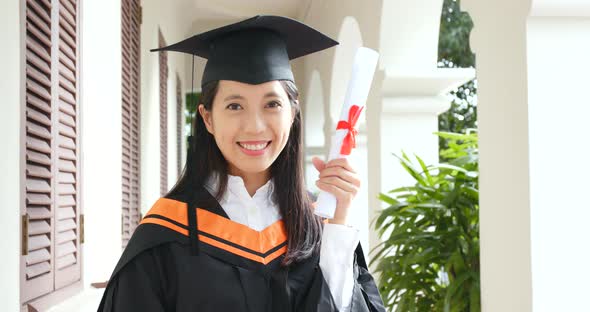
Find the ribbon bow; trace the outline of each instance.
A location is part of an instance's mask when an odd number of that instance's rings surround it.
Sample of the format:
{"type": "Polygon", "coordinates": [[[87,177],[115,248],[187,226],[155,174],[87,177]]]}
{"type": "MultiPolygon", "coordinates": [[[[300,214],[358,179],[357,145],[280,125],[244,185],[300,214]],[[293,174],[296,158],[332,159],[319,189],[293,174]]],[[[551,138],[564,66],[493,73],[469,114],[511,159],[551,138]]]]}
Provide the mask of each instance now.
{"type": "Polygon", "coordinates": [[[348,131],[345,137],[344,137],[340,153],[342,155],[350,155],[352,148],[356,147],[356,136],[358,132],[355,128],[357,122],[364,107],[365,106],[360,107],[356,105],[351,105],[349,112],[348,121],[340,120],[337,125],[337,130],[344,129],[348,131]]]}

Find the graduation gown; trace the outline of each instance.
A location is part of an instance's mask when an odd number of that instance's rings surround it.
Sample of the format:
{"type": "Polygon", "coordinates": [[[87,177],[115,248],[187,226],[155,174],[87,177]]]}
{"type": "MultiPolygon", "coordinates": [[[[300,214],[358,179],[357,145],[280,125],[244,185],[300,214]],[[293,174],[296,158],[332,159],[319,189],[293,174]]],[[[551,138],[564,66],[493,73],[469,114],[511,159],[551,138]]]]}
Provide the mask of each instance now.
{"type": "MultiPolygon", "coordinates": [[[[287,267],[279,266],[287,250],[287,235],[283,221],[279,220],[260,232],[231,220],[213,196],[201,187],[191,199],[182,195],[160,198],[145,216],[135,231],[113,272],[98,308],[98,312],[140,311],[145,312],[182,311],[338,311],[319,265],[319,254],[287,267]],[[191,218],[191,209],[187,209],[187,202],[191,202],[195,216],[197,242],[189,238],[191,218]]],[[[356,249],[354,260],[354,285],[350,311],[385,311],[379,292],[369,272],[359,243],[356,249]]]]}

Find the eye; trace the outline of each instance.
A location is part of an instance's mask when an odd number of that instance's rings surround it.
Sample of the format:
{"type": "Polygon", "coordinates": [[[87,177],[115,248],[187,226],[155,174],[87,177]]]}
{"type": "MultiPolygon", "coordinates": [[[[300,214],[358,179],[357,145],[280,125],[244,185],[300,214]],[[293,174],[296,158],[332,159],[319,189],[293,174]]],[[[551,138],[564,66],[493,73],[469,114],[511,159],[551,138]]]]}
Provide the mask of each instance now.
{"type": "Polygon", "coordinates": [[[272,101],[268,103],[267,106],[273,108],[282,107],[282,104],[278,101],[272,101]]]}
{"type": "Polygon", "coordinates": [[[232,103],[228,105],[227,104],[226,109],[233,110],[237,110],[242,109],[241,105],[236,103],[232,103]]]}

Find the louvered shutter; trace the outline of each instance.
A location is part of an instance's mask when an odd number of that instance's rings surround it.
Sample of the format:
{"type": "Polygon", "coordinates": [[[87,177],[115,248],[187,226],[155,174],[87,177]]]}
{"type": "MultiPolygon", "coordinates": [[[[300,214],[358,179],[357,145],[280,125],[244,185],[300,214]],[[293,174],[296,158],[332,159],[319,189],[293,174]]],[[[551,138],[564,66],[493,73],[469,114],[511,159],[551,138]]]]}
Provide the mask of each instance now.
{"type": "MultiPolygon", "coordinates": [[[[160,51],[159,54],[160,87],[160,188],[161,196],[165,195],[168,189],[167,182],[167,178],[168,174],[167,169],[167,148],[168,144],[167,137],[167,88],[168,74],[167,53],[164,51],[160,51]]],[[[159,46],[162,47],[167,46],[161,32],[159,32],[159,46]]]]}
{"type": "Polygon", "coordinates": [[[59,5],[58,52],[58,95],[56,115],[58,119],[57,140],[54,145],[57,159],[55,218],[55,285],[56,289],[70,284],[80,279],[80,265],[79,218],[80,214],[79,203],[79,167],[78,102],[78,43],[77,2],[70,0],[61,0],[59,5]]]}
{"type": "Polygon", "coordinates": [[[52,227],[53,221],[52,198],[52,150],[51,146],[52,138],[51,67],[51,4],[47,1],[29,1],[26,4],[26,101],[25,105],[26,123],[25,217],[28,221],[23,222],[24,231],[23,251],[24,273],[21,279],[22,299],[26,301],[52,291],[54,279],[52,252],[52,227]]]}
{"type": "Polygon", "coordinates": [[[182,142],[183,138],[182,129],[184,124],[182,98],[182,90],[180,78],[177,73],[176,81],[177,81],[176,87],[177,85],[177,109],[176,113],[177,117],[176,131],[177,141],[176,140],[177,146],[177,176],[180,176],[182,168],[182,142]]]}
{"type": "Polygon", "coordinates": [[[79,186],[79,150],[77,106],[78,98],[78,30],[76,1],[27,0],[25,5],[26,19],[26,99],[25,103],[26,121],[26,160],[23,229],[23,238],[21,288],[21,300],[24,302],[70,284],[80,279],[79,186]]]}
{"type": "Polygon", "coordinates": [[[122,0],[122,7],[122,132],[122,187],[123,191],[122,202],[122,248],[125,248],[140,220],[140,188],[139,184],[140,154],[139,146],[140,134],[139,114],[140,104],[140,28],[140,7],[139,0],[122,0]]]}

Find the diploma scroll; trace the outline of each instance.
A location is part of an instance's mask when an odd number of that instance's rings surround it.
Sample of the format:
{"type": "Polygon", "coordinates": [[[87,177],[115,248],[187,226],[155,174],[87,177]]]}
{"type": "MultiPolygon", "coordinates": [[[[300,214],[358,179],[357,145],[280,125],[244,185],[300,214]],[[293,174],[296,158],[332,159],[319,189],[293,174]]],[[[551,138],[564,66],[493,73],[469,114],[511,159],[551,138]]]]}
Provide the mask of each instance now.
{"type": "MultiPolygon", "coordinates": [[[[338,158],[345,158],[355,146],[355,138],[357,131],[356,124],[365,106],[366,101],[373,78],[379,54],[374,50],[360,46],[355,55],[351,75],[345,99],[335,133],[332,137],[328,161],[338,158]]],[[[337,204],[336,197],[332,194],[327,192],[321,191],[318,197],[315,214],[325,218],[333,218],[337,204]]]]}

